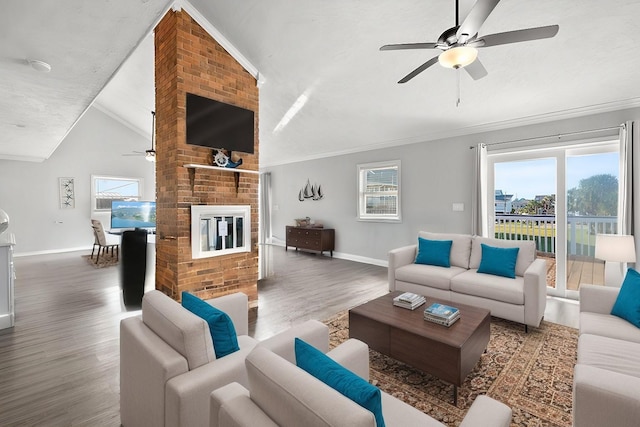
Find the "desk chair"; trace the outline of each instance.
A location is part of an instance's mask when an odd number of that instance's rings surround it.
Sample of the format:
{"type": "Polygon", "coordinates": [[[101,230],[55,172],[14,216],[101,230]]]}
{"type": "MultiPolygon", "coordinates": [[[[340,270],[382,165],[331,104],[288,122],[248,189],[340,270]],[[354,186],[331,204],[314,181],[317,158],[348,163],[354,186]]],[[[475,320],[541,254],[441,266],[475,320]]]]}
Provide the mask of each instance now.
{"type": "Polygon", "coordinates": [[[98,250],[96,256],[95,263],[98,264],[101,251],[103,255],[111,251],[111,255],[114,256],[114,252],[117,261],[118,260],[119,254],[119,244],[111,244],[107,242],[103,227],[100,221],[92,219],[91,221],[94,234],[94,242],[92,250],[91,259],[93,259],[95,249],[98,247],[98,250]]]}

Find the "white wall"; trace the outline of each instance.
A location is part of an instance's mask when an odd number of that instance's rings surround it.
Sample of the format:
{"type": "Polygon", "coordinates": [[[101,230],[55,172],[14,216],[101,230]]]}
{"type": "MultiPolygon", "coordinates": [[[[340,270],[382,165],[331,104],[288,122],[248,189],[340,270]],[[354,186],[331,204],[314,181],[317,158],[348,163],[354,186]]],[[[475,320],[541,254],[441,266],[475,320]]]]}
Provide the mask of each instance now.
{"type": "Polygon", "coordinates": [[[475,149],[469,148],[481,142],[491,143],[617,126],[627,120],[640,119],[640,109],[632,109],[505,130],[376,150],[265,168],[272,173],[273,235],[278,240],[285,241],[285,225],[294,225],[294,219],[308,217],[324,223],[326,227],[336,229],[336,256],[385,266],[389,249],[415,243],[417,232],[421,230],[444,232],[469,233],[471,229],[471,206],[475,149]],[[401,159],[402,223],[381,223],[361,222],[356,219],[357,197],[357,164],[401,159]],[[308,180],[313,184],[321,184],[325,196],[321,201],[298,201],[298,192],[308,180]],[[452,203],[464,203],[464,212],[452,212],[452,203]]]}
{"type": "Polygon", "coordinates": [[[154,164],[146,161],[144,157],[122,156],[133,151],[144,151],[150,147],[150,141],[95,108],[90,108],[60,145],[50,158],[41,163],[0,160],[0,207],[7,212],[10,218],[9,231],[16,235],[16,255],[65,251],[92,247],[93,235],[91,227],[90,190],[92,174],[113,176],[142,177],[144,181],[144,197],[148,200],[155,200],[155,187],[154,164]],[[74,209],[59,209],[58,177],[74,177],[76,202],[74,209]]]}

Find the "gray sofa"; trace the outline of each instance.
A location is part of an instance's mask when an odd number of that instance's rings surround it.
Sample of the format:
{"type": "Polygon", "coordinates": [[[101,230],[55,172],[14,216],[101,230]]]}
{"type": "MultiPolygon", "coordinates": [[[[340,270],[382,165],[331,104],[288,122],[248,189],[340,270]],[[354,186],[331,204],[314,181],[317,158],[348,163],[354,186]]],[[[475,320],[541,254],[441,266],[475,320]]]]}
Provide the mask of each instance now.
{"type": "Polygon", "coordinates": [[[328,351],[328,327],[322,323],[311,320],[291,328],[266,340],[259,342],[248,335],[248,299],[245,294],[235,293],[206,301],[228,314],[234,324],[240,350],[216,360],[212,339],[207,322],[184,308],[180,304],[159,291],[154,290],[144,294],[141,315],[123,319],[120,324],[120,400],[121,424],[125,427],[164,427],[209,427],[209,396],[212,391],[231,382],[237,382],[248,387],[248,382],[244,358],[258,345],[265,346],[288,360],[294,360],[293,339],[297,337],[328,351]]]}
{"type": "MultiPolygon", "coordinates": [[[[246,388],[234,382],[211,393],[210,415],[211,427],[298,427],[302,426],[321,427],[375,427],[376,423],[373,413],[355,403],[340,393],[283,358],[265,348],[260,347],[253,350],[246,359],[250,385],[246,388]]],[[[460,426],[465,427],[509,427],[513,411],[507,406],[486,396],[478,396],[472,405],[460,426]]],[[[382,391],[382,411],[386,427],[422,426],[427,427],[443,427],[444,425],[413,407],[382,391]]],[[[360,341],[351,339],[329,352],[328,356],[368,381],[369,371],[369,359],[368,346],[360,341]]]]}
{"type": "Polygon", "coordinates": [[[417,252],[417,244],[391,250],[388,255],[388,271],[389,291],[407,291],[426,296],[489,309],[492,315],[529,326],[538,327],[543,317],[546,305],[546,264],[544,260],[536,258],[536,249],[534,241],[518,241],[494,239],[462,234],[433,233],[422,231],[417,236],[430,240],[452,240],[449,268],[415,263],[417,252]],[[515,279],[476,272],[481,262],[483,243],[490,246],[505,248],[519,247],[515,270],[515,279]]]}
{"type": "Polygon", "coordinates": [[[614,288],[590,285],[580,285],[580,325],[577,360],[574,372],[573,403],[574,427],[599,427],[604,426],[627,427],[637,427],[640,423],[640,329],[625,320],[610,314],[619,292],[619,288],[614,288]]]}

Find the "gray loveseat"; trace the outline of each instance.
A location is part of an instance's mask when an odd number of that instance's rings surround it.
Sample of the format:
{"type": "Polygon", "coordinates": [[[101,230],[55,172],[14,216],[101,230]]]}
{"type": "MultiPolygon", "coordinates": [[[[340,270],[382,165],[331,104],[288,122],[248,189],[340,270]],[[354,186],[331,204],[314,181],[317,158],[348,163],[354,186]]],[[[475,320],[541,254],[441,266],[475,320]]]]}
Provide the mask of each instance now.
{"type": "Polygon", "coordinates": [[[421,231],[417,236],[430,240],[451,240],[450,267],[420,264],[416,264],[417,244],[391,250],[388,255],[388,271],[389,291],[407,291],[433,298],[437,298],[489,309],[494,316],[521,323],[527,326],[538,327],[543,317],[546,305],[546,264],[544,260],[536,258],[536,249],[534,241],[518,241],[494,239],[462,234],[446,234],[421,231]],[[482,243],[490,246],[504,248],[519,247],[515,268],[515,279],[477,272],[482,256],[482,243]]]}
{"type": "Polygon", "coordinates": [[[574,370],[573,413],[575,427],[599,427],[603,426],[628,427],[637,427],[640,423],[640,329],[624,319],[610,314],[621,289],[592,285],[580,285],[580,333],[578,345],[577,363],[574,370]]]}

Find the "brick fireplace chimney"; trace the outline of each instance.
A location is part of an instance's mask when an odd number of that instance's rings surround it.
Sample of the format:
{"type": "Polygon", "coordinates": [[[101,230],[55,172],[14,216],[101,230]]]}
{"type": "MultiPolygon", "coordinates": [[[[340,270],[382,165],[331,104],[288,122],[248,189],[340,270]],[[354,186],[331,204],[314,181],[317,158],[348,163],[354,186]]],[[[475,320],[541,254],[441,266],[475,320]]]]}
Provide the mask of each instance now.
{"type": "Polygon", "coordinates": [[[156,288],[179,301],[182,290],[193,293],[204,299],[239,291],[248,294],[251,308],[257,306],[258,252],[258,195],[259,175],[245,173],[239,174],[229,171],[220,171],[201,168],[184,168],[185,164],[212,165],[212,149],[186,144],[186,93],[191,93],[254,111],[254,154],[242,154],[242,168],[257,171],[259,167],[258,120],[259,96],[255,78],[250,74],[195,21],[184,11],[170,10],[155,28],[156,136],[156,173],[157,219],[156,252],[156,288]],[[191,253],[191,205],[249,205],[251,209],[251,251],[194,260],[191,253]]]}

